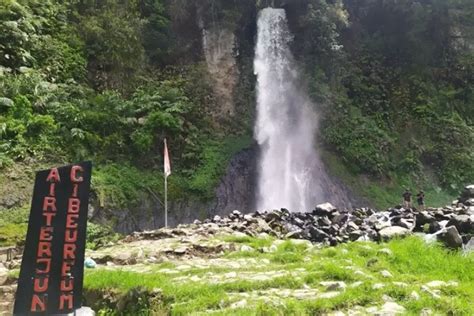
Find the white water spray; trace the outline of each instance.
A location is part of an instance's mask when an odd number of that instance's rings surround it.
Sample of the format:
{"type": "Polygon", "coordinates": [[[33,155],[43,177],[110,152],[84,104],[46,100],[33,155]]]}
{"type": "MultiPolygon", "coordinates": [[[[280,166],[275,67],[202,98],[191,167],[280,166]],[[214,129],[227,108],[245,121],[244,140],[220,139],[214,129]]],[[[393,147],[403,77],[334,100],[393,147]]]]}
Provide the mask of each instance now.
{"type": "Polygon", "coordinates": [[[256,205],[258,210],[286,208],[292,211],[309,211],[317,203],[324,202],[326,189],[330,184],[315,147],[315,140],[318,118],[308,97],[300,85],[298,74],[292,54],[289,47],[292,37],[287,24],[285,9],[266,8],[260,12],[258,22],[258,37],[255,54],[254,67],[258,80],[257,117],[255,129],[255,138],[260,147],[258,186],[256,205]]]}

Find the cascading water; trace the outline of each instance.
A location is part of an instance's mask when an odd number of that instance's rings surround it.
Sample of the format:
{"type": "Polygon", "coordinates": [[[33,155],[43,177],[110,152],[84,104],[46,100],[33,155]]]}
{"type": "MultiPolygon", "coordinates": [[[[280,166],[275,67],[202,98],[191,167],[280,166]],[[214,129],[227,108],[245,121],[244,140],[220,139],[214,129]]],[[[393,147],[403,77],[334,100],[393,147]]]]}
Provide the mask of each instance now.
{"type": "Polygon", "coordinates": [[[306,93],[301,89],[295,62],[289,47],[292,37],[287,22],[285,9],[267,8],[260,11],[258,22],[258,36],[255,53],[254,68],[258,79],[257,94],[257,116],[254,136],[260,147],[260,155],[258,165],[258,191],[256,201],[258,210],[286,208],[292,211],[309,211],[316,203],[323,202],[328,195],[326,187],[331,186],[315,147],[315,140],[318,118],[306,93]]]}

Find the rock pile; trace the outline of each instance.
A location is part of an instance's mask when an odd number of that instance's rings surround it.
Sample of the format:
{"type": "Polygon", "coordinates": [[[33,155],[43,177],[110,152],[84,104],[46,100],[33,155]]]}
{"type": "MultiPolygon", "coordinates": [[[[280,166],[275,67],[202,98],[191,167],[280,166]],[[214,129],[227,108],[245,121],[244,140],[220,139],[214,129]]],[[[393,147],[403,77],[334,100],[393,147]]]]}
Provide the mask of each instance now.
{"type": "Polygon", "coordinates": [[[264,233],[276,236],[280,238],[301,239],[332,245],[353,241],[380,241],[416,233],[423,234],[427,240],[440,240],[449,248],[474,248],[474,185],[466,187],[459,200],[454,201],[452,205],[439,208],[429,208],[425,210],[407,209],[399,206],[380,212],[367,208],[359,208],[352,210],[339,210],[328,203],[318,205],[312,212],[304,213],[294,213],[285,209],[244,214],[236,210],[227,217],[216,216],[203,222],[197,221],[190,225],[181,225],[176,229],[136,233],[128,239],[159,239],[165,237],[179,236],[186,229],[198,230],[202,233],[216,234],[220,230],[235,231],[254,236],[264,233]]]}

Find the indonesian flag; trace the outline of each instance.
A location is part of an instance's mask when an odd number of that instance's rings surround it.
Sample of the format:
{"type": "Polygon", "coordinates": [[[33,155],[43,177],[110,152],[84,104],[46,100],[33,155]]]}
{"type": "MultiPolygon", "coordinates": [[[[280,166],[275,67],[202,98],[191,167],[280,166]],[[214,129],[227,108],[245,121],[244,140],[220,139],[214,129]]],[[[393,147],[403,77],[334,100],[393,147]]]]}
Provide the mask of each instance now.
{"type": "Polygon", "coordinates": [[[165,177],[168,177],[171,173],[171,169],[169,157],[167,145],[167,142],[165,138],[164,140],[164,173],[165,177]]]}

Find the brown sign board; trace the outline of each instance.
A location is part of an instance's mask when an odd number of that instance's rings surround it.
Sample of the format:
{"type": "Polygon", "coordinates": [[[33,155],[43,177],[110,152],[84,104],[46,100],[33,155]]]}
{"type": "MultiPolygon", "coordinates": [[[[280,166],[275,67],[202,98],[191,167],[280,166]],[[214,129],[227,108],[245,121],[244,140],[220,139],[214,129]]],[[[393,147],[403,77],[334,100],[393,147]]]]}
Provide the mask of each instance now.
{"type": "Polygon", "coordinates": [[[65,314],[70,313],[81,307],[83,280],[85,243],[88,207],[92,165],[90,161],[81,163],[37,172],[35,182],[25,246],[23,255],[14,308],[14,315],[42,315],[65,314]]]}

